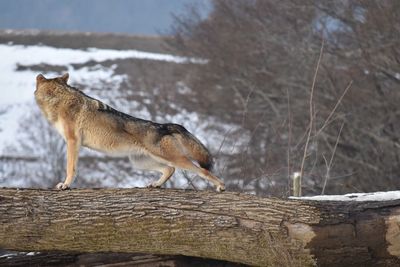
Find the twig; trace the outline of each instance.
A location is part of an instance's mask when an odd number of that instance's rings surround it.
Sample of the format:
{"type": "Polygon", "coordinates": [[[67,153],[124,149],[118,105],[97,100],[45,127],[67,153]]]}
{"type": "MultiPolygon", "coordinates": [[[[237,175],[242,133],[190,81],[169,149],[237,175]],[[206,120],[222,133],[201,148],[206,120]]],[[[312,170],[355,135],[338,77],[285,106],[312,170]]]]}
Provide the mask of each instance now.
{"type": "Polygon", "coordinates": [[[292,127],[291,123],[292,123],[291,111],[290,96],[289,90],[287,87],[287,95],[288,113],[288,139],[287,158],[287,168],[288,184],[288,188],[290,188],[290,184],[291,180],[290,178],[291,172],[291,143],[292,127]]]}
{"type": "MultiPolygon", "coordinates": [[[[352,163],[358,164],[371,170],[375,171],[379,171],[379,169],[378,167],[367,162],[365,162],[359,159],[356,158],[358,157],[351,157],[346,154],[338,152],[336,152],[336,155],[349,162],[354,162],[352,163]]],[[[328,142],[327,138],[336,140],[336,138],[332,137],[329,135],[325,133],[322,134],[326,144],[329,146],[329,142],[328,142]]]]}
{"type": "Polygon", "coordinates": [[[192,186],[195,191],[198,191],[197,187],[194,185],[192,180],[197,177],[195,175],[195,177],[191,179],[187,173],[186,171],[182,171],[182,174],[187,181],[188,183],[188,185],[192,186]]]}
{"type": "Polygon", "coordinates": [[[322,57],[324,45],[324,39],[322,39],[322,41],[319,56],[312,83],[310,95],[310,118],[309,129],[307,137],[305,146],[301,165],[299,182],[300,182],[299,194],[301,197],[302,193],[301,187],[302,183],[302,179],[304,174],[304,170],[305,160],[307,156],[307,152],[311,134],[314,119],[313,102],[314,90],[316,82],[317,75],[322,57]]]}
{"type": "MultiPolygon", "coordinates": [[[[337,146],[339,142],[340,136],[345,123],[343,122],[339,131],[334,148],[331,156],[329,164],[327,166],[327,170],[324,183],[321,194],[322,196],[325,192],[326,185],[330,175],[330,171],[332,166],[333,160],[334,157],[336,152],[337,146]]],[[[324,158],[325,162],[326,162],[325,156],[324,158]]]]}
{"type": "Polygon", "coordinates": [[[353,82],[353,81],[354,80],[350,81],[348,85],[338,100],[334,107],[330,113],[322,126],[318,131],[316,135],[320,134],[329,123],[330,120],[345,95],[350,88],[353,82]]]}
{"type": "Polygon", "coordinates": [[[242,121],[242,125],[244,128],[246,116],[248,112],[248,105],[249,101],[254,89],[252,88],[248,94],[244,103],[242,104],[244,105],[243,110],[242,121]]]}

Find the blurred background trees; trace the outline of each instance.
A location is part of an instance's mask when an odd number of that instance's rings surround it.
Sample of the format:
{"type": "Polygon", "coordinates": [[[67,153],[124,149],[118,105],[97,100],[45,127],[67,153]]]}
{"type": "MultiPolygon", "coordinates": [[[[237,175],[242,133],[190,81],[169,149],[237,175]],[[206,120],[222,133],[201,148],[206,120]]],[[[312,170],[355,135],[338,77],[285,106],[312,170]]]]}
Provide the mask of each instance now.
{"type": "MultiPolygon", "coordinates": [[[[38,65],[26,67],[22,61],[15,71],[56,72],[101,68],[112,70],[113,75],[122,77],[122,83],[112,87],[108,82],[85,79],[76,85],[85,92],[132,115],[161,122],[181,123],[202,140],[215,156],[215,173],[226,181],[228,190],[246,191],[262,195],[289,196],[291,188],[291,175],[301,170],[304,158],[303,194],[335,194],[400,189],[400,93],[399,89],[400,77],[400,2],[393,0],[324,1],[320,0],[210,0],[200,5],[198,0],[182,14],[175,14],[170,36],[150,37],[105,34],[57,33],[0,34],[0,43],[34,45],[38,43],[62,48],[83,49],[90,47],[117,49],[135,49],[153,52],[175,54],[204,60],[196,63],[179,64],[141,59],[120,59],[63,66],[38,65]],[[322,50],[320,65],[318,60],[322,50]]],[[[40,169],[35,169],[35,180],[28,185],[49,186],[61,180],[64,167],[63,141],[34,113],[26,120],[38,123],[27,124],[25,136],[21,142],[32,142],[25,145],[25,150],[41,154],[41,159],[26,158],[27,164],[47,163],[40,169]],[[37,134],[38,127],[44,133],[43,137],[37,134]]],[[[141,180],[141,186],[156,178],[157,174],[134,172],[130,163],[83,150],[80,164],[80,175],[75,186],[131,186],[127,181],[141,180]]],[[[6,181],[10,177],[32,177],[20,161],[1,155],[0,181],[6,181]]],[[[206,185],[193,177],[179,174],[181,179],[175,178],[167,186],[204,189],[206,185]]]]}
{"type": "Polygon", "coordinates": [[[195,8],[189,9],[185,17],[176,17],[172,40],[167,41],[173,51],[188,56],[207,59],[208,64],[192,65],[186,81],[195,93],[190,106],[207,113],[241,125],[243,132],[249,134],[251,140],[239,153],[231,155],[223,176],[228,182],[233,177],[243,180],[242,187],[250,183],[257,193],[264,194],[288,195],[289,190],[289,176],[300,169],[309,125],[310,93],[322,40],[325,42],[321,64],[318,70],[312,105],[313,122],[310,141],[306,155],[303,190],[307,194],[320,194],[327,176],[325,194],[396,189],[400,188],[399,133],[400,112],[398,105],[400,98],[399,84],[400,80],[399,60],[400,6],[399,1],[324,1],[312,0],[306,1],[286,0],[282,1],[258,0],[213,0],[212,10],[207,19],[203,20],[195,8]]]}

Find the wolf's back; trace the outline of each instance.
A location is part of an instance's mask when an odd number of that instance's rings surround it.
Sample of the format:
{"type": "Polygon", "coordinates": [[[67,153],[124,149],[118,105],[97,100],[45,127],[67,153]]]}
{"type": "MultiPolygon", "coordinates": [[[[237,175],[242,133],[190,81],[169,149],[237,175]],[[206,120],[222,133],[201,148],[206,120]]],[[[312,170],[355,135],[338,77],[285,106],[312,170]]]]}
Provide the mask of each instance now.
{"type": "Polygon", "coordinates": [[[177,124],[169,124],[168,127],[173,128],[174,135],[179,141],[183,147],[185,151],[191,159],[196,161],[203,169],[211,170],[213,166],[213,160],[211,154],[205,146],[192,134],[182,126],[177,124]]]}

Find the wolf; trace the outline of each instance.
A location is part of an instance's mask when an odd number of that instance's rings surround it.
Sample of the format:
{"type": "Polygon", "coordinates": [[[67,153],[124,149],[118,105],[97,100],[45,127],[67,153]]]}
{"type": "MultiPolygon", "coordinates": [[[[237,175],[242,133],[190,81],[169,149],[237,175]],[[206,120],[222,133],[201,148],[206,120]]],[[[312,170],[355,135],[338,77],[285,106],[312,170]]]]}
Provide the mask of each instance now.
{"type": "Polygon", "coordinates": [[[216,191],[220,192],[226,190],[223,182],[210,172],[213,162],[211,154],[203,144],[192,134],[182,126],[178,124],[168,123],[163,124],[134,117],[119,111],[100,101],[85,94],[78,89],[68,85],[69,74],[67,73],[61,76],[47,79],[40,73],[36,78],[35,99],[43,115],[55,128],[67,143],[67,160],[66,177],[64,182],[57,184],[56,188],[60,190],[69,189],[74,179],[77,166],[79,150],[81,146],[116,156],[128,156],[130,160],[137,169],[156,171],[161,173],[161,177],[156,181],[150,184],[149,187],[161,187],[173,174],[177,168],[190,171],[211,182],[216,187],[216,191]]]}

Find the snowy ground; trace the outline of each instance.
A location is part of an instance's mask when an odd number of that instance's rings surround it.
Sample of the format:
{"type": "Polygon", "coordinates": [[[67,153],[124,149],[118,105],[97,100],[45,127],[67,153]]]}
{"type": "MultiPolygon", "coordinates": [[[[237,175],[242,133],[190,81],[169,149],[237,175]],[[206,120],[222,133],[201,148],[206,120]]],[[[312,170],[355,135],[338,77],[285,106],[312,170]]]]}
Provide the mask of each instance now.
{"type": "MultiPolygon", "coordinates": [[[[70,83],[83,85],[86,93],[107,103],[121,101],[121,107],[129,107],[122,112],[134,112],[134,116],[146,119],[154,119],[160,122],[173,122],[182,124],[190,131],[194,132],[198,138],[208,146],[218,148],[223,152],[233,153],[239,150],[241,146],[249,140],[245,135],[241,139],[225,137],[231,132],[236,130],[238,126],[221,122],[216,118],[205,117],[193,112],[189,112],[176,105],[170,106],[180,112],[151,118],[149,112],[139,103],[132,101],[126,102],[124,97],[118,95],[118,90],[122,83],[127,81],[128,77],[123,74],[115,74],[116,64],[106,67],[100,63],[105,61],[130,58],[171,62],[173,64],[178,64],[190,62],[202,64],[207,63],[203,60],[191,59],[165,54],[150,53],[133,50],[119,50],[90,48],[85,50],[33,45],[29,46],[15,45],[11,44],[0,44],[0,88],[1,92],[0,99],[0,156],[19,156],[28,154],[26,149],[27,145],[23,143],[28,141],[25,125],[30,114],[37,109],[33,95],[35,88],[35,78],[39,72],[32,70],[32,66],[47,65],[67,69],[70,75],[70,83]],[[73,64],[84,64],[89,62],[96,62],[100,64],[89,64],[90,66],[79,67],[73,64]],[[92,90],[89,88],[104,88],[108,90],[92,90]],[[215,124],[219,127],[209,127],[215,124]]],[[[141,186],[148,182],[141,179],[132,179],[117,183],[110,181],[106,181],[101,185],[122,187],[141,186]]],[[[20,179],[0,179],[0,186],[24,186],[27,178],[21,176],[20,179]]],[[[29,131],[37,131],[37,135],[41,136],[40,127],[34,127],[37,122],[33,121],[29,131]]],[[[29,150],[30,156],[41,156],[34,153],[42,153],[40,147],[29,150]]],[[[91,173],[83,171],[86,176],[104,176],[104,172],[100,170],[96,173],[91,173]]],[[[188,181],[181,178],[176,180],[176,185],[180,186],[188,181]]],[[[48,72],[43,74],[48,78],[62,73],[48,72]]],[[[99,156],[99,155],[84,149],[81,154],[99,156]]],[[[4,164],[0,169],[0,175],[2,170],[8,174],[6,169],[11,167],[4,164]]],[[[177,90],[191,90],[177,83],[177,90]]],[[[113,167],[102,166],[107,170],[113,167]]],[[[37,163],[28,163],[32,166],[37,163]]]]}
{"type": "Polygon", "coordinates": [[[313,200],[318,201],[386,201],[400,199],[400,191],[386,191],[388,192],[384,192],[362,193],[354,193],[342,195],[324,195],[305,197],[291,197],[291,199],[313,200]]]}
{"type": "MultiPolygon", "coordinates": [[[[29,105],[33,105],[33,93],[35,89],[35,78],[38,73],[31,70],[26,70],[16,71],[19,65],[28,66],[44,64],[67,67],[73,82],[81,84],[92,85],[93,81],[100,83],[106,83],[116,89],[126,77],[123,75],[115,75],[114,71],[115,67],[106,68],[100,65],[75,69],[72,64],[82,64],[91,61],[100,62],[110,60],[132,58],[164,61],[178,63],[183,63],[191,60],[189,59],[168,55],[144,52],[133,50],[120,51],[108,49],[97,49],[93,48],[86,50],[82,50],[63,48],[55,48],[47,46],[29,46],[0,44],[0,71],[1,75],[0,84],[1,95],[0,102],[0,152],[3,152],[5,146],[11,144],[15,139],[15,135],[18,130],[18,119],[29,109],[29,105]]],[[[57,73],[47,73],[46,75],[52,76],[57,75],[57,73]]]]}

